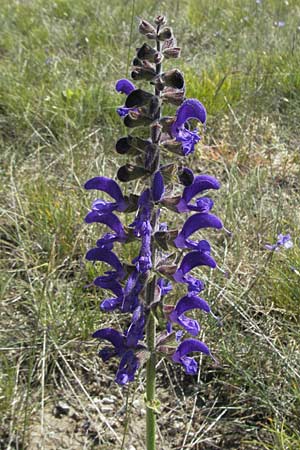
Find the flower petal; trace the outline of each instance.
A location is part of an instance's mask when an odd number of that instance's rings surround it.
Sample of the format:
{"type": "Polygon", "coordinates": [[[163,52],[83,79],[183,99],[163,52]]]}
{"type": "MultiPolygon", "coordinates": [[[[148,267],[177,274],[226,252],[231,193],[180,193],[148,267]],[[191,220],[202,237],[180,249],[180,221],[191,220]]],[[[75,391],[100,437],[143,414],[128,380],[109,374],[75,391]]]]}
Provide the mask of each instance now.
{"type": "Polygon", "coordinates": [[[139,366],[139,362],[138,359],[132,350],[128,350],[123,356],[120,362],[119,368],[117,372],[115,380],[118,384],[123,385],[124,385],[129,382],[134,381],[134,377],[135,373],[139,366]]]}
{"type": "MultiPolygon", "coordinates": [[[[113,213],[109,213],[107,214],[98,214],[98,216],[93,215],[93,217],[88,219],[88,220],[92,220],[93,222],[102,223],[106,225],[112,229],[119,237],[125,240],[127,236],[126,235],[124,228],[121,222],[118,217],[114,214],[113,213]]],[[[88,214],[87,217],[89,216],[88,214]]]]}
{"type": "Polygon", "coordinates": [[[108,250],[101,248],[97,247],[92,249],[88,251],[86,255],[86,259],[89,261],[102,261],[107,263],[116,269],[118,276],[120,279],[124,278],[125,274],[125,272],[123,266],[117,256],[112,252],[108,250]]]}
{"type": "Polygon", "coordinates": [[[145,315],[142,307],[141,305],[137,307],[133,313],[132,320],[131,324],[127,332],[126,339],[126,345],[131,348],[136,346],[139,340],[143,338],[145,323],[145,315]]]}
{"type": "Polygon", "coordinates": [[[182,229],[174,241],[175,245],[179,248],[186,248],[186,239],[192,234],[198,230],[204,228],[215,228],[219,229],[223,227],[221,220],[216,216],[211,214],[203,213],[198,213],[188,218],[184,225],[182,229]]]}
{"type": "Polygon", "coordinates": [[[94,177],[86,182],[84,186],[86,190],[94,189],[102,191],[107,193],[108,194],[118,202],[122,202],[124,201],[124,197],[120,188],[116,181],[106,177],[94,177]]]}
{"type": "Polygon", "coordinates": [[[216,268],[216,262],[211,256],[204,252],[200,251],[193,251],[185,255],[178,269],[173,276],[176,281],[182,282],[182,277],[191,270],[195,267],[205,265],[212,268],[216,268]]]}
{"type": "Polygon", "coordinates": [[[163,196],[164,192],[164,182],[163,177],[160,171],[157,171],[154,176],[153,178],[151,192],[153,201],[156,202],[160,200],[163,196]]]}
{"type": "Polygon", "coordinates": [[[176,134],[178,129],[187,122],[186,121],[190,119],[198,119],[201,123],[205,123],[206,119],[206,110],[200,101],[196,99],[186,99],[182,104],[176,111],[176,118],[174,123],[172,126],[172,133],[174,138],[176,134]]]}
{"type": "Polygon", "coordinates": [[[188,212],[189,210],[187,205],[193,197],[207,189],[220,189],[220,183],[213,177],[209,175],[199,175],[194,178],[194,182],[189,186],[186,187],[183,192],[182,198],[177,205],[177,210],[180,212],[188,212]]]}
{"type": "Polygon", "coordinates": [[[122,79],[118,80],[115,87],[117,92],[122,93],[128,95],[134,90],[136,89],[133,83],[127,79],[122,79]]]}
{"type": "Polygon", "coordinates": [[[200,309],[205,311],[206,312],[210,312],[210,308],[206,301],[203,299],[197,296],[193,295],[189,295],[181,298],[178,302],[175,308],[176,314],[179,316],[185,312],[192,309],[200,309]]]}
{"type": "Polygon", "coordinates": [[[98,330],[97,331],[93,333],[92,337],[95,338],[108,341],[115,347],[117,351],[122,351],[120,350],[124,348],[124,338],[121,334],[121,333],[112,328],[106,328],[98,330]]]}
{"type": "MultiPolygon", "coordinates": [[[[187,354],[194,352],[200,352],[205,354],[209,356],[211,355],[209,348],[202,342],[195,339],[187,339],[180,343],[172,357],[173,361],[179,363],[183,364],[186,370],[186,372],[188,367],[191,362],[192,361],[185,361],[184,357],[185,358],[187,354]]],[[[194,373],[196,372],[192,372],[190,373],[194,373]]]]}

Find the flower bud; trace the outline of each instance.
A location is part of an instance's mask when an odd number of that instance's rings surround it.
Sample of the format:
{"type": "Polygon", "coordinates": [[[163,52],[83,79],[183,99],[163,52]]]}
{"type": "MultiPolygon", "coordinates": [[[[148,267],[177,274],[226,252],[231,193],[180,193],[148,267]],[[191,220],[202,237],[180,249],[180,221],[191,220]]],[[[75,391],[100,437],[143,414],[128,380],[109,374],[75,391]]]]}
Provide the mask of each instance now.
{"type": "Polygon", "coordinates": [[[169,103],[176,106],[180,106],[183,102],[185,99],[185,90],[183,89],[175,89],[170,87],[166,87],[163,91],[161,95],[161,100],[162,98],[163,102],[169,103]]]}
{"type": "Polygon", "coordinates": [[[161,79],[165,86],[166,86],[178,89],[183,89],[184,87],[184,78],[182,73],[177,69],[173,69],[168,71],[161,74],[161,79]]]}
{"type": "Polygon", "coordinates": [[[145,167],[148,171],[152,173],[156,171],[158,162],[159,160],[159,149],[157,145],[155,144],[149,144],[146,149],[146,154],[145,167]]]}
{"type": "Polygon", "coordinates": [[[182,144],[174,139],[169,139],[171,140],[166,140],[162,142],[163,147],[167,149],[169,151],[178,155],[183,156],[182,144]]]}
{"type": "Polygon", "coordinates": [[[194,179],[194,175],[191,169],[190,169],[186,167],[180,167],[178,171],[178,177],[180,182],[185,186],[189,186],[193,183],[194,179]]]}
{"type": "Polygon", "coordinates": [[[160,143],[159,142],[161,136],[162,128],[162,127],[158,121],[153,123],[152,122],[150,129],[151,127],[151,139],[154,144],[160,143]]]}
{"type": "Polygon", "coordinates": [[[145,67],[135,66],[134,65],[132,72],[131,71],[131,76],[133,80],[144,80],[151,81],[156,75],[156,71],[153,69],[149,69],[145,67]]]}
{"type": "Polygon", "coordinates": [[[139,24],[139,26],[138,31],[150,39],[156,39],[157,37],[156,28],[147,21],[142,19],[139,24]]]}
{"type": "Polygon", "coordinates": [[[135,89],[128,95],[126,100],[125,105],[127,108],[140,107],[149,104],[150,99],[153,97],[153,94],[145,91],[141,89],[135,89]]]}
{"type": "Polygon", "coordinates": [[[143,167],[135,166],[131,164],[127,164],[121,167],[120,167],[117,173],[117,177],[120,181],[124,182],[128,182],[142,177],[146,175],[149,175],[149,172],[145,169],[143,167]]]}
{"type": "Polygon", "coordinates": [[[173,33],[172,28],[168,27],[164,27],[158,34],[158,40],[162,41],[169,40],[172,36],[173,33]]]}
{"type": "Polygon", "coordinates": [[[181,53],[181,49],[178,47],[170,47],[172,48],[167,48],[161,51],[166,59],[174,58],[179,58],[181,53]]]}
{"type": "Polygon", "coordinates": [[[149,115],[154,118],[158,118],[156,117],[159,116],[160,107],[161,105],[161,101],[159,97],[158,96],[154,96],[150,99],[149,106],[149,115]]]}
{"type": "Polygon", "coordinates": [[[155,24],[161,26],[165,25],[167,21],[166,17],[161,15],[158,15],[155,19],[155,24]]]}
{"type": "Polygon", "coordinates": [[[124,121],[124,125],[129,128],[133,128],[142,126],[146,126],[151,124],[153,120],[151,117],[145,115],[143,111],[139,112],[131,111],[125,116],[124,121]]]}
{"type": "Polygon", "coordinates": [[[144,43],[142,47],[137,49],[137,57],[142,60],[147,60],[156,64],[159,64],[162,60],[162,54],[159,52],[154,48],[145,43],[144,43]]]}
{"type": "Polygon", "coordinates": [[[178,210],[176,206],[179,202],[181,199],[180,195],[175,197],[165,197],[161,200],[161,204],[167,208],[168,209],[173,211],[178,212],[178,210]]]}
{"type": "Polygon", "coordinates": [[[130,143],[130,138],[129,136],[127,137],[123,137],[118,140],[116,144],[116,151],[120,154],[139,154],[139,151],[131,146],[130,143]]]}
{"type": "Polygon", "coordinates": [[[158,268],[158,272],[167,277],[168,278],[173,276],[177,270],[177,265],[163,265],[158,268]]]}

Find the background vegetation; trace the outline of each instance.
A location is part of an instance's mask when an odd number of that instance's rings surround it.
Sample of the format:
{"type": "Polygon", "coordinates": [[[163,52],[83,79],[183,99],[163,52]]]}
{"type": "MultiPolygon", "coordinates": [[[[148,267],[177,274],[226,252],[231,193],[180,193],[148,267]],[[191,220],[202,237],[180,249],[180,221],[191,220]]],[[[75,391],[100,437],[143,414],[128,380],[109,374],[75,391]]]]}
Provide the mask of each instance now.
{"type": "MultiPolygon", "coordinates": [[[[1,298],[0,449],[119,448],[127,418],[125,411],[126,402],[131,406],[125,448],[143,449],[144,407],[142,397],[144,371],[134,385],[122,391],[113,382],[114,363],[107,366],[97,359],[97,346],[90,335],[100,324],[106,326],[119,318],[101,314],[98,307],[101,293],[86,285],[92,281],[95,269],[85,264],[84,255],[99,234],[99,228],[84,226],[83,219],[92,198],[82,188],[84,181],[93,176],[115,173],[121,161],[114,152],[114,141],[124,132],[114,110],[122,101],[114,91],[115,80],[128,74],[129,57],[141,40],[136,31],[137,15],[150,19],[159,13],[167,14],[183,51],[177,65],[185,74],[188,96],[199,98],[206,106],[209,114],[205,137],[190,162],[196,172],[215,174],[222,182],[222,190],[215,195],[215,210],[232,234],[212,234],[212,243],[221,271],[202,273],[207,285],[206,296],[224,326],[218,327],[213,319],[201,317],[202,335],[221,363],[218,367],[204,357],[198,377],[186,377],[180,368],[161,362],[157,393],[163,405],[159,422],[160,449],[271,449],[280,450],[300,448],[299,328],[300,302],[299,118],[300,114],[300,5],[298,0],[167,0],[163,1],[145,0],[55,0],[1,0],[0,19],[0,102],[1,194],[0,232],[1,252],[0,292],[1,298]],[[275,243],[279,232],[291,233],[295,247],[272,254],[263,247],[267,243],[275,243]]],[[[125,246],[123,256],[131,259],[125,246]]]]}

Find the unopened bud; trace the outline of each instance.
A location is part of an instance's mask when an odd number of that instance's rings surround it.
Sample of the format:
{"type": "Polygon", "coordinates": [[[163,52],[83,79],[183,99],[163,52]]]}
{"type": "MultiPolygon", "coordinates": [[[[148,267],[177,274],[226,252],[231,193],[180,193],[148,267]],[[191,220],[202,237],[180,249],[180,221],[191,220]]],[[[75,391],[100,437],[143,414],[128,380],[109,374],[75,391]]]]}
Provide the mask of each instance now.
{"type": "Polygon", "coordinates": [[[142,177],[146,175],[149,175],[149,172],[145,169],[143,167],[135,166],[131,164],[127,164],[121,167],[120,167],[117,173],[117,177],[120,181],[124,182],[128,182],[142,177]]]}
{"type": "Polygon", "coordinates": [[[166,24],[167,20],[165,16],[159,15],[155,18],[155,24],[158,25],[162,26],[166,24]]]}
{"type": "Polygon", "coordinates": [[[184,78],[182,73],[177,69],[173,69],[168,71],[161,74],[161,78],[163,82],[166,86],[178,89],[183,89],[184,85],[184,78]]]}
{"type": "Polygon", "coordinates": [[[159,142],[161,136],[162,128],[162,127],[159,122],[154,122],[151,126],[151,139],[154,144],[160,143],[159,142]]]}
{"type": "Polygon", "coordinates": [[[167,48],[162,51],[162,52],[166,59],[174,58],[178,58],[180,57],[181,49],[178,47],[170,47],[172,48],[167,48]]]}
{"type": "Polygon", "coordinates": [[[142,20],[141,19],[138,30],[141,34],[145,35],[150,39],[156,39],[156,30],[148,21],[142,20]]]}
{"type": "Polygon", "coordinates": [[[137,67],[134,67],[131,73],[131,76],[133,80],[144,80],[151,81],[156,75],[156,71],[151,69],[150,70],[143,67],[135,66],[137,67]]]}
{"type": "Polygon", "coordinates": [[[183,167],[179,169],[178,174],[179,181],[185,186],[188,186],[192,184],[194,180],[194,175],[191,169],[190,169],[186,167],[183,167]]]}
{"type": "Polygon", "coordinates": [[[156,64],[158,64],[162,61],[163,55],[159,52],[154,48],[145,43],[144,42],[143,46],[137,49],[137,57],[142,60],[147,60],[156,64]]]}
{"type": "Polygon", "coordinates": [[[145,115],[141,112],[130,111],[125,117],[124,120],[124,125],[129,128],[133,128],[137,127],[150,125],[152,123],[153,119],[145,115]]]}
{"type": "Polygon", "coordinates": [[[163,265],[158,268],[159,273],[160,273],[168,278],[168,277],[172,277],[175,273],[177,269],[177,265],[163,265]]]}
{"type": "Polygon", "coordinates": [[[169,40],[172,36],[173,33],[172,28],[168,27],[165,27],[159,32],[157,38],[161,41],[169,40]]]}
{"type": "Polygon", "coordinates": [[[135,89],[128,95],[125,104],[126,108],[139,107],[149,104],[149,103],[153,96],[153,94],[148,92],[141,89],[135,89]]]}
{"type": "Polygon", "coordinates": [[[180,195],[175,197],[164,197],[162,201],[161,200],[161,204],[167,208],[167,209],[178,212],[176,206],[179,202],[181,199],[180,195]]]}
{"type": "Polygon", "coordinates": [[[162,93],[161,98],[164,102],[169,103],[176,106],[180,106],[185,99],[185,91],[183,90],[174,89],[169,87],[164,89],[162,93]]]}
{"type": "Polygon", "coordinates": [[[167,150],[178,155],[183,156],[182,144],[174,139],[170,139],[170,140],[163,141],[162,144],[167,150]]]}

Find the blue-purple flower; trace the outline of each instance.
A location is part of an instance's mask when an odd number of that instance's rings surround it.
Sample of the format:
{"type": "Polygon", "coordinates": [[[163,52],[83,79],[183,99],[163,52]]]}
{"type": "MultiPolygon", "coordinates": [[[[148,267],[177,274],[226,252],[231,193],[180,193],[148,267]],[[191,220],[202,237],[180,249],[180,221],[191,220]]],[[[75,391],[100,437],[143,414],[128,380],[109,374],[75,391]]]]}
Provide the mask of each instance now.
{"type": "Polygon", "coordinates": [[[200,137],[198,133],[198,128],[191,131],[187,128],[188,124],[188,120],[192,119],[196,119],[204,124],[206,120],[206,111],[204,107],[201,102],[196,99],[186,99],[182,104],[177,110],[175,120],[173,124],[171,129],[171,133],[172,137],[182,144],[183,155],[187,156],[194,151],[195,144],[200,141],[200,137]]]}
{"type": "Polygon", "coordinates": [[[196,203],[192,204],[190,203],[193,198],[200,193],[206,190],[211,189],[220,189],[220,183],[213,177],[209,175],[200,175],[195,177],[193,183],[185,188],[183,192],[182,196],[180,200],[176,206],[178,212],[187,212],[191,211],[202,212],[206,212],[210,211],[213,205],[213,201],[209,198],[205,197],[201,197],[196,199],[196,203]]]}
{"type": "Polygon", "coordinates": [[[281,234],[279,234],[277,238],[277,242],[276,243],[272,245],[268,244],[265,245],[265,248],[272,251],[278,251],[280,248],[281,247],[288,249],[293,247],[293,242],[292,242],[290,234],[285,235],[281,234]]]}
{"type": "Polygon", "coordinates": [[[183,226],[182,230],[179,233],[174,241],[177,248],[188,248],[210,253],[210,246],[208,242],[204,240],[197,242],[190,240],[189,237],[191,235],[195,232],[201,229],[206,228],[213,228],[220,229],[224,226],[221,221],[218,217],[211,214],[205,213],[199,213],[193,215],[187,219],[183,226]]]}
{"type": "Polygon", "coordinates": [[[96,331],[92,336],[100,340],[108,340],[112,345],[112,347],[104,347],[99,353],[99,355],[103,361],[107,361],[112,357],[117,356],[121,358],[120,364],[115,379],[118,384],[123,385],[134,380],[135,373],[139,366],[139,360],[135,353],[136,350],[143,348],[143,344],[138,344],[139,340],[143,338],[143,333],[145,321],[144,313],[142,307],[138,307],[135,311],[133,315],[131,324],[127,331],[124,335],[112,328],[106,328],[96,331]]]}
{"type": "Polygon", "coordinates": [[[172,357],[172,359],[174,362],[182,364],[184,368],[186,373],[190,375],[196,375],[198,370],[198,365],[194,358],[187,356],[189,354],[195,352],[200,352],[205,354],[211,356],[210,350],[203,342],[193,339],[187,339],[180,343],[172,357]]]}
{"type": "MultiPolygon", "coordinates": [[[[133,83],[131,82],[127,79],[121,79],[119,80],[118,80],[115,87],[117,92],[124,94],[127,96],[134,90],[136,89],[133,83]]],[[[117,113],[118,113],[120,117],[122,117],[126,116],[129,112],[133,110],[134,110],[135,112],[136,108],[134,108],[122,106],[117,109],[117,113]]]]}
{"type": "Polygon", "coordinates": [[[210,312],[210,308],[205,300],[195,295],[191,294],[183,297],[178,301],[176,305],[172,311],[168,313],[168,318],[171,322],[176,323],[185,329],[186,331],[194,336],[198,335],[200,331],[200,327],[198,321],[194,319],[188,318],[184,313],[191,310],[196,309],[202,310],[206,312],[210,312]]]}
{"type": "MultiPolygon", "coordinates": [[[[86,182],[84,186],[86,190],[99,190],[104,192],[111,196],[116,202],[108,202],[102,199],[98,199],[93,202],[92,206],[92,210],[94,213],[94,218],[97,212],[99,214],[110,213],[115,210],[121,212],[125,211],[128,205],[126,200],[122,193],[120,188],[116,181],[106,177],[94,177],[86,182]]],[[[86,219],[89,217],[87,215],[86,219]]]]}

